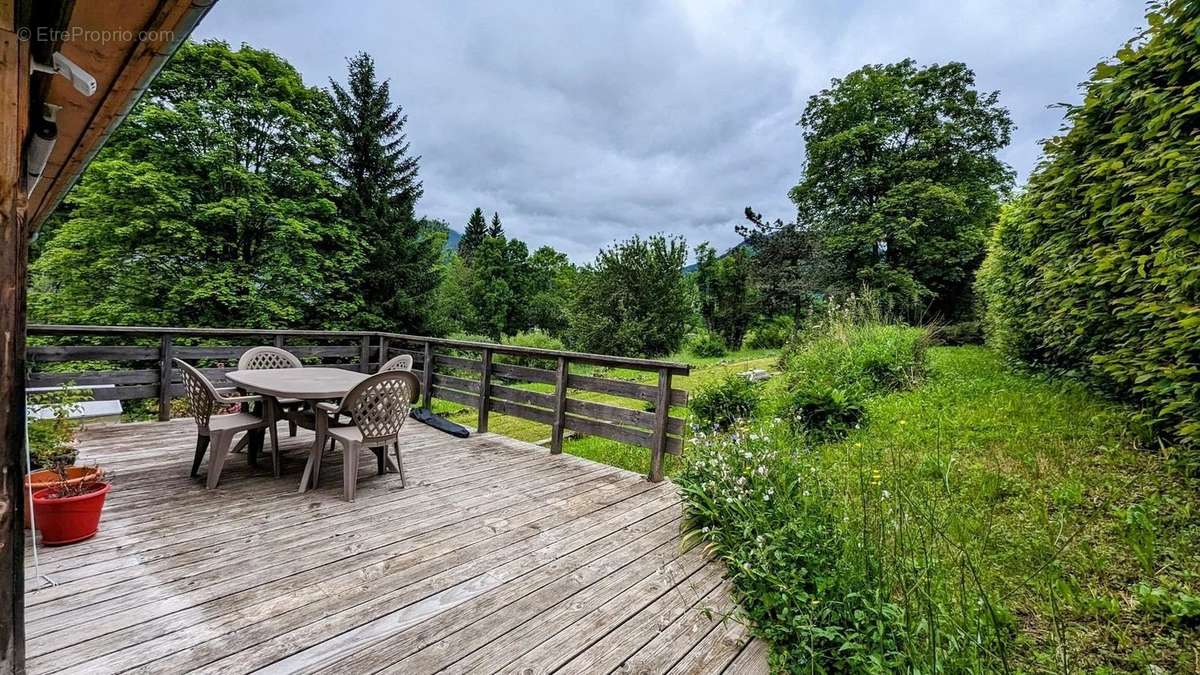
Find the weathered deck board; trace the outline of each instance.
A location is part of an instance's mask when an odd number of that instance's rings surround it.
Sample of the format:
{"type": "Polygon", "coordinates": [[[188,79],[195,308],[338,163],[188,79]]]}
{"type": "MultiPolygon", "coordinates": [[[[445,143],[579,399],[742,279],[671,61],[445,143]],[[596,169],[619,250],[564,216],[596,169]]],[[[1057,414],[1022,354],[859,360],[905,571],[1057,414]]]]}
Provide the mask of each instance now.
{"type": "MultiPolygon", "coordinates": [[[[697,550],[680,550],[680,501],[671,483],[653,484],[629,472],[488,433],[458,440],[411,421],[405,428],[403,448],[408,487],[401,490],[398,475],[374,476],[375,463],[364,461],[355,504],[340,501],[341,456],[327,455],[316,491],[295,492],[310,436],[282,437],[285,477],[273,480],[268,459],[256,469],[237,456],[228,464],[216,491],[188,477],[195,428],[187,419],[158,423],[97,426],[84,433],[82,461],[99,463],[115,475],[98,537],[72,546],[40,549],[41,572],[59,585],[27,593],[28,670],[32,673],[456,672],[487,673],[613,672],[765,673],[765,650],[724,614],[732,608],[717,564],[697,550]]],[[[27,588],[34,589],[32,555],[28,555],[27,588]]]]}

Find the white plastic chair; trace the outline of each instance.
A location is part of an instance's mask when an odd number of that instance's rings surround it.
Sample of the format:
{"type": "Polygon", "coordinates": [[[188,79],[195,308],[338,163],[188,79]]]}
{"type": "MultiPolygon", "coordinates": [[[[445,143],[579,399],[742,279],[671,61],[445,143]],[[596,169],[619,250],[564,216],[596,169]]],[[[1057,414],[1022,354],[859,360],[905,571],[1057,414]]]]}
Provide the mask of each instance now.
{"type": "Polygon", "coordinates": [[[339,404],[319,403],[315,406],[317,415],[324,413],[334,420],[345,414],[353,421],[352,425],[331,428],[321,423],[317,432],[320,439],[313,447],[310,455],[312,485],[317,485],[321,458],[325,436],[341,444],[344,450],[343,497],[346,501],[354,501],[361,450],[369,447],[376,455],[379,475],[386,473],[386,452],[394,447],[397,469],[400,474],[402,488],[406,485],[398,434],[408,416],[412,402],[419,394],[420,385],[415,375],[405,370],[392,370],[373,375],[355,386],[339,404]]]}
{"type": "MultiPolygon", "coordinates": [[[[177,358],[173,362],[180,371],[192,414],[197,426],[197,444],[190,476],[195,477],[206,452],[211,446],[206,483],[207,489],[214,489],[218,484],[221,471],[230,452],[233,437],[239,433],[265,429],[267,425],[265,419],[242,412],[213,416],[213,409],[218,405],[258,402],[262,399],[258,396],[230,396],[215,388],[209,380],[193,366],[177,358]]],[[[277,445],[274,449],[274,462],[280,462],[277,445]]]]}

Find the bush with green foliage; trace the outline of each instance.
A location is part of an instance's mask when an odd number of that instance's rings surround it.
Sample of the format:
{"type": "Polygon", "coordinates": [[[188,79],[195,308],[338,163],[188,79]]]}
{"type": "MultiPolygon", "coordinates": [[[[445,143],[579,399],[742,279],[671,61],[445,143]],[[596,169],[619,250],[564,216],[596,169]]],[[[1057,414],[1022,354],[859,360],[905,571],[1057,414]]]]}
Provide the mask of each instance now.
{"type": "Polygon", "coordinates": [[[789,343],[781,355],[780,362],[786,377],[786,387],[776,398],[772,407],[775,415],[786,419],[797,429],[822,437],[835,437],[858,425],[863,417],[863,401],[867,396],[912,387],[924,376],[929,335],[927,329],[875,323],[835,322],[826,325],[817,333],[808,333],[789,343]]]}
{"type": "Polygon", "coordinates": [[[582,351],[623,356],[659,356],[677,351],[683,341],[693,310],[691,291],[683,270],[687,252],[686,241],[655,235],[645,239],[637,236],[602,250],[594,262],[579,270],[571,314],[570,345],[582,351]]]}
{"type": "Polygon", "coordinates": [[[950,346],[984,344],[984,330],[982,321],[963,321],[935,327],[933,338],[940,344],[950,346]]]}
{"type": "Polygon", "coordinates": [[[1067,111],[1068,132],[1045,143],[1043,159],[1020,199],[1005,209],[991,239],[989,255],[979,274],[978,287],[985,300],[988,340],[1010,360],[1080,377],[1107,393],[1144,407],[1146,424],[1192,446],[1200,445],[1200,240],[1200,189],[1200,146],[1196,140],[1196,119],[1200,112],[1200,3],[1179,0],[1151,5],[1148,30],[1119,51],[1114,60],[1098,64],[1086,86],[1085,102],[1067,111]]]}
{"type": "Polygon", "coordinates": [[[731,428],[737,421],[748,420],[753,417],[759,405],[762,395],[761,385],[750,382],[746,377],[733,373],[700,388],[692,394],[689,406],[692,416],[692,425],[701,430],[723,430],[731,428]]]}
{"type": "MultiPolygon", "coordinates": [[[[502,344],[512,346],[561,351],[565,349],[562,341],[540,330],[535,329],[504,338],[502,344]]],[[[544,369],[555,369],[558,360],[551,358],[540,358],[529,356],[519,356],[498,354],[495,359],[499,362],[544,369]]]]}
{"type": "Polygon", "coordinates": [[[715,333],[709,330],[701,330],[691,335],[688,339],[686,345],[686,350],[697,357],[706,358],[724,357],[729,351],[723,339],[715,333]]]}
{"type": "Polygon", "coordinates": [[[768,318],[764,316],[752,324],[743,341],[743,346],[748,349],[777,349],[783,347],[796,331],[796,325],[792,316],[780,315],[768,318]]]}

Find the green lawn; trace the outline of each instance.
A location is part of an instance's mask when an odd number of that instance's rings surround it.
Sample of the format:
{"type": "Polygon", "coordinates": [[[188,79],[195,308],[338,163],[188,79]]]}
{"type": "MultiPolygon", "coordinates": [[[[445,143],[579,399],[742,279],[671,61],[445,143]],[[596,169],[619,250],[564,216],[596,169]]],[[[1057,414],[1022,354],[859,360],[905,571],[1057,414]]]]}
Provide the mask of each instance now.
{"type": "Polygon", "coordinates": [[[882,396],[867,403],[868,423],[841,442],[819,447],[825,469],[853,494],[860,476],[874,471],[897,498],[908,500],[916,517],[926,519],[950,547],[971,561],[994,602],[1012,615],[1012,662],[1019,670],[1063,672],[1197,672],[1200,617],[1200,497],[1197,484],[1175,468],[1170,451],[1141,446],[1127,428],[1127,411],[1104,403],[1081,388],[1005,371],[993,353],[981,347],[932,348],[929,379],[916,390],[882,396]]]}
{"type": "MultiPolygon", "coordinates": [[[[675,354],[663,360],[692,365],[690,376],[673,378],[672,386],[689,391],[729,373],[755,369],[775,370],[778,352],[774,350],[744,350],[721,357],[700,358],[689,354],[675,354]]],[[[564,451],[601,462],[642,473],[649,471],[649,450],[596,437],[574,437],[564,442],[564,451]]],[[[548,425],[509,416],[490,414],[489,419],[489,431],[521,440],[540,442],[550,438],[550,429],[548,425]]],[[[475,409],[436,399],[432,402],[434,412],[447,415],[452,421],[474,428],[477,418],[475,409]]],[[[622,369],[601,369],[586,367],[571,371],[613,378],[653,383],[658,375],[653,373],[622,369]]],[[[634,408],[636,402],[629,399],[591,392],[571,390],[571,397],[634,408]]],[[[527,384],[520,387],[536,391],[553,392],[553,386],[545,384],[527,384]]],[[[668,475],[678,468],[678,458],[668,455],[665,468],[668,475]]],[[[672,411],[674,415],[686,418],[686,409],[677,408],[672,411]]]]}

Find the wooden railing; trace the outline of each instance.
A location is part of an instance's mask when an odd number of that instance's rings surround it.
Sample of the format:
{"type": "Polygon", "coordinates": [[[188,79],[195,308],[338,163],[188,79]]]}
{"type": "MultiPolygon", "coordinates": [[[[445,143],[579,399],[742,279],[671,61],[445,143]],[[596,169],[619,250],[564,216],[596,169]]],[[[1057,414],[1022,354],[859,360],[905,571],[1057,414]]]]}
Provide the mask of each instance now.
{"type": "Polygon", "coordinates": [[[685,431],[684,419],[671,415],[671,408],[687,406],[687,392],[672,387],[672,376],[689,374],[688,365],[660,361],[472,342],[389,333],[298,330],[29,325],[28,387],[91,386],[94,400],[157,399],[159,419],[170,419],[172,399],[184,395],[179,375],[171,365],[173,357],[193,362],[219,386],[230,384],[223,379],[246,349],[268,343],[291,351],[310,367],[345,367],[373,373],[384,361],[401,354],[410,354],[423,384],[423,405],[428,408],[434,398],[477,409],[476,431],[487,432],[492,412],[549,425],[551,453],[561,453],[565,432],[597,436],[650,449],[649,480],[662,481],[664,454],[682,454],[685,431]],[[654,373],[652,383],[610,376],[609,369],[654,373]]]}

